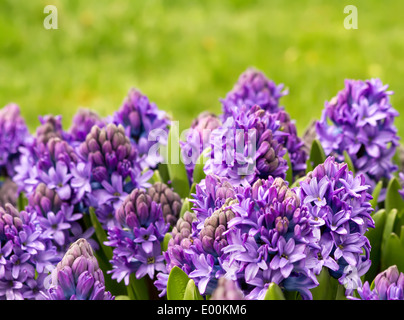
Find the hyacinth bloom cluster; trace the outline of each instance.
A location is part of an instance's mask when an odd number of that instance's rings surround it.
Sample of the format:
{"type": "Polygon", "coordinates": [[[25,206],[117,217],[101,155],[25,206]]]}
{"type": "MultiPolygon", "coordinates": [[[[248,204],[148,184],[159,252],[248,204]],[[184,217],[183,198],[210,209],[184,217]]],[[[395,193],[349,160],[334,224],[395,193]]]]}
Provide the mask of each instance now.
{"type": "Polygon", "coordinates": [[[82,213],[74,212],[76,207],[68,202],[64,202],[56,191],[49,188],[43,183],[40,183],[29,197],[27,210],[35,213],[43,231],[42,236],[45,239],[50,239],[57,249],[58,255],[63,255],[71,244],[79,238],[89,238],[93,233],[93,228],[91,227],[84,230],[81,221],[83,215],[82,213]]]}
{"type": "Polygon", "coordinates": [[[293,177],[296,178],[304,174],[306,167],[306,161],[308,157],[306,150],[304,148],[304,143],[297,133],[295,122],[285,110],[279,104],[279,99],[283,96],[288,94],[288,90],[283,90],[283,85],[276,85],[261,72],[253,68],[249,68],[245,72],[241,74],[238,81],[232,90],[227,94],[226,98],[221,100],[223,112],[222,117],[223,121],[229,117],[233,117],[233,106],[250,108],[256,105],[258,105],[268,113],[276,115],[276,119],[280,122],[280,126],[279,130],[285,134],[278,137],[279,142],[288,150],[291,163],[293,177]]]}
{"type": "Polygon", "coordinates": [[[42,230],[38,227],[39,223],[36,214],[24,211],[19,211],[10,204],[6,204],[4,207],[0,207],[0,299],[3,300],[43,299],[39,292],[44,289],[44,283],[55,262],[56,253],[55,249],[50,242],[42,237],[42,230]]]}
{"type": "MultiPolygon", "coordinates": [[[[314,274],[305,264],[305,257],[311,254],[312,248],[318,247],[314,232],[310,222],[310,217],[306,207],[301,205],[298,195],[287,187],[287,183],[280,178],[275,179],[271,177],[266,180],[257,180],[253,186],[235,188],[230,185],[223,187],[224,182],[229,182],[226,178],[213,177],[206,176],[210,178],[205,187],[197,191],[193,209],[197,214],[189,213],[179,220],[172,232],[173,237],[170,241],[165,255],[168,273],[174,266],[180,267],[197,284],[201,294],[211,294],[218,284],[218,278],[225,277],[237,282],[247,299],[263,299],[270,282],[274,282],[291,291],[299,291],[303,298],[311,298],[309,289],[318,285],[314,274]],[[209,188],[210,194],[219,194],[224,197],[198,197],[202,192],[206,193],[209,188]],[[202,198],[210,198],[208,202],[201,202],[202,198]]],[[[160,290],[164,290],[165,275],[159,275],[156,285],[160,290]]]]}
{"type": "Polygon", "coordinates": [[[155,202],[160,205],[163,215],[164,220],[172,226],[175,225],[179,217],[182,206],[182,202],[181,197],[166,184],[161,182],[156,182],[147,189],[147,193],[151,198],[155,202]]]}
{"type": "Polygon", "coordinates": [[[132,145],[129,138],[126,134],[123,126],[109,123],[103,128],[94,125],[84,141],[80,144],[78,153],[83,162],[82,166],[76,168],[74,184],[85,194],[85,201],[86,206],[95,208],[95,213],[100,221],[106,229],[117,224],[115,217],[114,212],[121,204],[130,191],[137,187],[143,187],[148,186],[147,181],[153,172],[149,171],[143,175],[139,162],[136,149],[132,145]]]}
{"type": "MultiPolygon", "coordinates": [[[[167,251],[163,252],[166,263],[166,271],[157,274],[158,280],[154,283],[164,296],[167,284],[168,274],[174,266],[181,268],[185,273],[190,274],[195,268],[192,256],[199,256],[204,253],[202,242],[207,246],[218,246],[211,243],[214,239],[213,235],[217,233],[218,237],[225,227],[222,220],[221,226],[215,225],[220,222],[211,217],[224,217],[226,222],[230,216],[226,217],[226,213],[222,209],[226,202],[234,198],[243,188],[240,186],[233,186],[230,182],[228,178],[211,175],[207,175],[206,178],[196,185],[196,192],[190,200],[193,204],[192,212],[185,212],[184,216],[179,218],[172,230],[172,238],[169,242],[167,251]],[[205,240],[200,237],[201,234],[206,236],[205,240]]],[[[211,293],[215,287],[217,280],[213,277],[197,277],[194,272],[195,278],[195,283],[205,292],[211,293]]],[[[218,276],[220,275],[220,269],[219,260],[221,255],[220,250],[211,249],[213,261],[215,271],[219,271],[218,276]]]]}
{"type": "Polygon", "coordinates": [[[93,126],[97,126],[101,128],[105,125],[105,121],[95,112],[91,110],[83,108],[80,108],[74,116],[72,120],[72,124],[68,132],[69,136],[69,140],[75,145],[77,145],[84,141],[93,126]]]}
{"type": "Polygon", "coordinates": [[[287,161],[284,157],[286,150],[282,144],[278,140],[283,134],[280,130],[280,124],[275,115],[269,113],[257,105],[250,108],[246,106],[240,107],[234,107],[232,110],[232,117],[228,117],[221,127],[212,132],[210,137],[211,151],[210,157],[206,163],[205,170],[206,174],[214,174],[220,176],[228,177],[233,184],[246,186],[253,184],[256,180],[269,178],[269,176],[285,178],[288,167],[287,161]]]}
{"type": "Polygon", "coordinates": [[[107,272],[112,273],[112,278],[120,282],[123,278],[126,285],[129,285],[129,278],[131,274],[135,274],[136,278],[141,278],[147,275],[153,279],[156,272],[165,270],[164,258],[161,251],[161,243],[170,225],[164,221],[161,205],[152,200],[151,196],[142,189],[134,189],[125,199],[115,213],[119,225],[108,229],[108,240],[105,244],[114,248],[113,251],[112,270],[107,272]]]}
{"type": "Polygon", "coordinates": [[[212,113],[208,112],[202,112],[194,119],[188,132],[187,133],[185,141],[180,141],[182,157],[186,168],[188,177],[190,184],[194,183],[193,182],[193,173],[195,165],[199,157],[205,148],[209,147],[210,137],[213,131],[221,126],[221,122],[218,116],[212,113]]]}
{"type": "Polygon", "coordinates": [[[26,124],[24,120],[21,116],[19,107],[15,104],[9,104],[0,110],[0,172],[2,176],[14,177],[15,171],[14,167],[17,163],[20,153],[19,148],[24,146],[30,141],[31,137],[26,124]]]}
{"type": "Polygon", "coordinates": [[[227,93],[226,97],[221,100],[223,111],[223,117],[225,120],[228,116],[232,116],[232,108],[236,106],[240,107],[244,105],[251,107],[257,104],[257,105],[273,114],[284,108],[279,105],[279,101],[281,97],[287,95],[288,91],[284,89],[284,84],[277,85],[266,77],[264,73],[254,68],[248,68],[245,72],[241,74],[237,82],[231,91],[227,93]]]}
{"type": "Polygon", "coordinates": [[[152,135],[157,139],[159,136],[159,144],[166,145],[167,141],[164,139],[167,137],[168,129],[170,123],[165,111],[159,110],[155,103],[149,101],[149,98],[137,89],[134,88],[129,91],[129,93],[120,109],[113,114],[112,123],[124,126],[126,135],[129,137],[134,148],[138,150],[138,155],[141,159],[140,162],[143,170],[144,167],[155,168],[162,160],[161,156],[154,154],[149,154],[149,148],[157,142],[152,140],[152,135]]]}
{"type": "Polygon", "coordinates": [[[246,188],[243,194],[237,195],[238,202],[231,206],[231,210],[235,213],[235,218],[230,221],[226,234],[228,246],[223,249],[223,253],[228,255],[223,267],[226,272],[225,276],[238,282],[244,290],[247,299],[261,299],[265,296],[269,283],[274,282],[287,291],[298,291],[303,299],[311,299],[310,289],[318,285],[317,279],[311,269],[306,264],[306,259],[317,245],[317,239],[310,223],[310,216],[306,206],[302,205],[298,194],[293,190],[288,188],[287,184],[283,179],[270,177],[266,180],[258,180],[252,187],[246,188]]]}
{"type": "Polygon", "coordinates": [[[49,289],[42,294],[49,300],[115,300],[109,291],[106,292],[103,272],[99,267],[98,262],[94,255],[91,245],[84,239],[79,239],[69,247],[63,258],[52,272],[52,280],[49,289]]]}
{"type": "Polygon", "coordinates": [[[374,280],[374,285],[373,289],[367,281],[361,287],[357,288],[357,293],[359,294],[359,298],[354,296],[349,296],[349,298],[354,300],[358,299],[365,300],[404,300],[404,274],[398,270],[397,266],[394,265],[385,270],[377,275],[374,280]]]}
{"type": "Polygon", "coordinates": [[[363,175],[354,175],[348,168],[347,164],[335,162],[334,157],[328,157],[324,163],[317,166],[313,171],[308,173],[305,179],[301,182],[299,191],[301,200],[308,209],[311,225],[316,226],[316,233],[319,240],[319,248],[312,251],[312,254],[307,257],[307,263],[317,275],[321,272],[322,267],[328,268],[331,275],[338,279],[342,285],[347,281],[346,276],[352,277],[348,280],[360,283],[360,278],[369,268],[371,263],[369,259],[370,245],[365,233],[370,228],[374,228],[374,223],[371,214],[373,210],[369,201],[372,197],[368,192],[369,188],[363,175]],[[356,270],[353,275],[348,271],[356,270]]]}
{"type": "Polygon", "coordinates": [[[399,114],[392,106],[390,102],[391,91],[387,91],[387,85],[383,85],[379,79],[373,79],[364,81],[346,79],[344,88],[331,101],[327,101],[320,121],[316,125],[316,131],[320,141],[327,155],[333,155],[339,161],[344,161],[344,151],[346,151],[352,160],[356,173],[361,173],[365,175],[367,183],[373,187],[381,179],[390,179],[397,167],[392,160],[400,141],[393,121],[399,114]]]}
{"type": "Polygon", "coordinates": [[[50,188],[57,190],[63,200],[74,203],[80,201],[76,196],[74,189],[71,185],[72,172],[78,163],[78,157],[76,152],[70,144],[69,136],[62,128],[61,116],[46,116],[40,117],[41,125],[36,129],[36,134],[32,142],[25,147],[20,149],[21,153],[18,164],[15,168],[16,172],[13,178],[19,189],[29,195],[40,182],[46,183],[50,188]]]}

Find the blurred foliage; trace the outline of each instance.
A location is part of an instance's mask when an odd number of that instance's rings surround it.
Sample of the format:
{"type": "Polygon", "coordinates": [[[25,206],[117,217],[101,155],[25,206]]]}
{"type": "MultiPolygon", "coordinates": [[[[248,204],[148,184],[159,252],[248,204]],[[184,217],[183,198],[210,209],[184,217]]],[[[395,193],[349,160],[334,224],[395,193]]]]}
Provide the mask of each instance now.
{"type": "MultiPolygon", "coordinates": [[[[0,5],[0,107],[12,102],[19,104],[31,130],[38,125],[38,114],[62,114],[66,129],[78,107],[88,107],[106,116],[117,110],[131,87],[137,87],[161,108],[169,112],[184,130],[195,116],[204,109],[220,113],[221,106],[219,100],[230,90],[240,74],[249,66],[255,66],[277,83],[284,83],[290,93],[280,101],[295,120],[300,135],[311,121],[320,117],[325,100],[331,99],[344,85],[344,78],[366,79],[377,76],[395,92],[392,98],[393,106],[402,113],[404,109],[404,93],[403,87],[404,63],[403,21],[404,2],[400,0],[323,1],[317,0],[271,1],[159,0],[138,1],[76,0],[1,0],[0,5]],[[47,30],[43,27],[44,7],[53,3],[58,9],[59,30],[47,30]],[[346,16],[343,11],[347,4],[357,5],[359,18],[357,30],[345,30],[343,23],[346,16]]],[[[396,123],[400,135],[404,135],[404,124],[400,117],[396,123]]]]}

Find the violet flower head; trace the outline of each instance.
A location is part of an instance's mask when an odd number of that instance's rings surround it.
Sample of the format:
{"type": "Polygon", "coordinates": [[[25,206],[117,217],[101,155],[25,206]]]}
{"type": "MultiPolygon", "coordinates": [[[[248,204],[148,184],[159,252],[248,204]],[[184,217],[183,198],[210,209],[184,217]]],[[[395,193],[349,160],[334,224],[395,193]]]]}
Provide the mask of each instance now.
{"type": "Polygon", "coordinates": [[[294,190],[288,188],[287,183],[279,177],[275,179],[259,180],[251,187],[246,188],[243,194],[237,195],[238,203],[231,205],[231,210],[235,213],[235,217],[229,222],[226,234],[228,245],[223,248],[223,253],[227,255],[222,265],[226,272],[226,277],[237,281],[248,299],[262,299],[265,295],[269,283],[273,282],[289,291],[298,291],[303,299],[311,299],[310,289],[319,285],[311,269],[306,264],[306,258],[316,246],[315,230],[310,224],[307,207],[302,204],[298,195],[294,190]]]}
{"type": "Polygon", "coordinates": [[[39,292],[44,289],[46,275],[53,269],[53,265],[57,257],[55,248],[51,246],[50,242],[42,237],[42,230],[38,227],[39,223],[36,214],[24,211],[19,212],[15,207],[7,203],[4,207],[0,207],[0,299],[5,300],[42,299],[42,295],[39,292]]]}
{"type": "Polygon", "coordinates": [[[245,186],[253,184],[256,180],[269,178],[269,176],[285,178],[288,167],[286,159],[283,158],[286,152],[285,148],[278,140],[279,136],[284,135],[280,130],[280,124],[275,115],[268,113],[257,105],[250,107],[244,106],[239,108],[235,106],[232,110],[232,117],[228,117],[225,123],[211,134],[211,152],[210,157],[205,166],[205,173],[228,177],[232,183],[245,186]]]}
{"type": "Polygon", "coordinates": [[[134,189],[125,199],[115,213],[118,226],[112,227],[108,229],[108,240],[105,244],[114,248],[111,263],[114,268],[108,272],[112,274],[112,278],[119,282],[123,279],[128,286],[130,274],[135,274],[137,278],[141,278],[147,274],[152,280],[156,271],[165,271],[164,258],[161,251],[161,243],[165,234],[168,230],[169,224],[164,221],[163,213],[161,209],[161,205],[156,203],[144,190],[138,189],[134,189]]]}
{"type": "Polygon", "coordinates": [[[234,186],[228,178],[215,175],[208,174],[201,182],[196,185],[196,193],[192,194],[192,198],[190,200],[193,204],[192,210],[196,213],[197,221],[198,219],[197,229],[201,230],[206,219],[211,216],[213,212],[221,208],[225,203],[228,198],[234,199],[238,193],[241,193],[243,189],[241,186],[234,186]]]}
{"type": "Polygon", "coordinates": [[[105,124],[102,118],[95,112],[89,109],[80,108],[74,116],[72,120],[72,124],[68,132],[69,132],[72,141],[79,143],[85,141],[87,135],[91,130],[91,128],[95,125],[102,128],[105,124]]]}
{"type": "Polygon", "coordinates": [[[144,95],[138,90],[133,88],[129,92],[120,109],[114,113],[112,121],[117,125],[121,125],[125,128],[125,132],[133,145],[138,151],[139,156],[142,158],[141,162],[142,168],[146,167],[155,168],[162,159],[161,156],[153,155],[149,155],[149,148],[156,143],[149,136],[153,131],[162,139],[158,143],[162,145],[166,145],[166,139],[168,131],[168,127],[170,123],[168,117],[164,111],[158,109],[155,103],[149,101],[148,97],[144,95]]]}
{"type": "Polygon", "coordinates": [[[18,187],[16,183],[11,179],[10,178],[6,178],[5,180],[0,182],[0,206],[4,206],[7,202],[15,206],[17,205],[18,195],[18,187]]]}
{"type": "Polygon", "coordinates": [[[164,183],[160,182],[155,182],[152,186],[147,189],[147,193],[152,199],[154,201],[158,204],[160,204],[162,209],[164,220],[172,226],[174,226],[178,220],[179,216],[182,206],[182,201],[180,196],[174,190],[164,183]]]}
{"type": "Polygon", "coordinates": [[[364,174],[367,183],[373,188],[377,182],[383,179],[389,180],[397,169],[392,159],[399,144],[399,138],[393,120],[398,116],[398,112],[393,108],[390,102],[391,91],[387,91],[387,85],[383,85],[379,79],[373,79],[364,81],[347,79],[343,90],[338,93],[331,101],[325,103],[325,108],[322,115],[322,119],[316,123],[316,130],[326,155],[332,155],[341,163],[344,159],[344,151],[346,151],[352,160],[356,174],[364,174]]]}
{"type": "Polygon", "coordinates": [[[48,300],[115,300],[109,291],[106,292],[104,278],[102,271],[99,267],[98,262],[94,255],[90,244],[84,239],[79,239],[71,245],[60,262],[56,266],[52,273],[52,281],[47,293],[48,300]]]}
{"type": "Polygon", "coordinates": [[[193,182],[193,172],[197,161],[199,157],[206,148],[210,147],[210,137],[213,131],[221,126],[221,122],[219,118],[214,114],[206,111],[199,114],[197,118],[194,119],[187,133],[185,141],[180,141],[182,157],[187,171],[188,179],[191,185],[193,182]]]}
{"type": "Polygon", "coordinates": [[[298,136],[295,121],[291,119],[290,115],[284,110],[279,110],[275,115],[280,122],[280,130],[287,135],[280,135],[278,138],[279,143],[283,145],[288,151],[291,163],[292,170],[292,174],[294,179],[304,175],[306,170],[306,162],[308,158],[308,153],[305,147],[304,141],[298,136]]]}
{"type": "Polygon", "coordinates": [[[19,148],[28,144],[32,139],[25,121],[22,117],[18,105],[14,104],[9,104],[0,110],[0,170],[2,174],[11,177],[15,174],[14,167],[18,161],[20,154],[19,148]]]}
{"type": "Polygon", "coordinates": [[[44,183],[40,183],[29,197],[27,210],[36,213],[42,230],[42,237],[46,239],[50,239],[52,243],[57,249],[58,254],[63,255],[70,245],[70,244],[80,238],[90,238],[94,231],[93,227],[87,228],[84,232],[82,225],[82,218],[83,214],[74,212],[76,208],[75,206],[63,201],[55,190],[48,188],[44,183]]]}
{"type": "Polygon", "coordinates": [[[371,289],[369,282],[366,281],[361,287],[357,288],[357,292],[359,297],[353,295],[348,297],[350,299],[355,300],[359,299],[364,300],[404,300],[404,274],[398,270],[397,266],[393,265],[387,269],[377,275],[374,280],[374,287],[375,288],[371,289]]]}
{"type": "Polygon", "coordinates": [[[137,155],[137,150],[133,148],[129,138],[126,134],[123,126],[109,123],[104,127],[93,126],[85,141],[79,147],[79,154],[86,165],[75,173],[73,173],[73,183],[76,183],[82,187],[88,188],[88,182],[91,187],[91,192],[85,192],[85,202],[87,206],[91,206],[95,208],[95,212],[100,221],[106,229],[117,224],[116,220],[113,213],[121,204],[130,191],[138,187],[149,187],[147,181],[153,173],[149,170],[146,174],[142,172],[137,155]]]}
{"type": "Polygon", "coordinates": [[[371,214],[373,210],[369,201],[372,197],[368,192],[369,188],[363,175],[359,174],[354,176],[345,163],[337,163],[333,157],[328,157],[324,163],[317,166],[313,171],[308,173],[306,178],[300,184],[299,192],[302,202],[307,206],[311,225],[316,226],[319,248],[314,251],[314,255],[308,259],[309,263],[315,270],[316,275],[321,271],[321,266],[327,267],[333,277],[337,278],[343,284],[349,270],[353,268],[358,269],[356,282],[360,283],[360,278],[370,267],[369,255],[370,251],[370,245],[365,233],[369,228],[374,228],[374,223],[371,214]]]}
{"type": "Polygon", "coordinates": [[[277,85],[271,80],[270,80],[260,71],[253,68],[248,68],[245,72],[241,74],[237,82],[231,91],[227,94],[225,99],[221,99],[223,114],[224,121],[228,116],[232,116],[232,108],[236,106],[240,107],[244,105],[251,107],[255,105],[259,105],[263,109],[268,111],[273,114],[283,108],[278,104],[281,97],[288,94],[288,90],[284,90],[284,84],[277,85]]]}

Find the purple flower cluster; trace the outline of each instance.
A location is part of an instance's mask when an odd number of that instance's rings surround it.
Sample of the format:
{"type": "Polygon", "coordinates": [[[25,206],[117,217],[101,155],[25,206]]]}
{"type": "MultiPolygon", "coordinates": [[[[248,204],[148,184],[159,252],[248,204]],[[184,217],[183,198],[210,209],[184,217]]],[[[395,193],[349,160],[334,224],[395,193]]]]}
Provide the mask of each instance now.
{"type": "Polygon", "coordinates": [[[390,179],[397,168],[392,159],[399,144],[399,138],[393,121],[399,114],[391,105],[389,96],[393,93],[387,90],[388,85],[383,85],[379,79],[364,80],[345,80],[345,87],[330,101],[325,103],[325,107],[321,120],[316,123],[316,131],[327,156],[332,154],[340,162],[344,161],[344,151],[346,151],[352,160],[356,173],[365,175],[367,183],[372,187],[381,179],[390,179]]]}
{"type": "Polygon", "coordinates": [[[55,247],[47,240],[42,236],[42,232],[36,214],[24,211],[20,212],[10,204],[6,204],[4,207],[0,207],[0,300],[42,299],[41,290],[44,290],[44,286],[49,273],[53,268],[53,264],[57,258],[55,247]]]}
{"type": "Polygon", "coordinates": [[[0,110],[0,171],[3,176],[13,177],[15,173],[15,169],[14,168],[18,161],[20,154],[19,148],[25,146],[31,139],[31,137],[25,122],[21,116],[19,107],[15,104],[9,104],[0,110]]]}
{"type": "Polygon", "coordinates": [[[144,187],[149,185],[147,182],[153,173],[152,171],[142,172],[136,150],[132,145],[122,125],[117,126],[110,123],[102,128],[94,125],[86,138],[80,145],[78,149],[78,153],[80,158],[83,163],[79,166],[77,166],[73,182],[75,186],[85,194],[84,204],[88,207],[94,207],[97,217],[106,229],[117,224],[114,213],[120,206],[131,190],[138,187],[144,187]]]}
{"type": "Polygon", "coordinates": [[[46,293],[41,293],[49,300],[114,300],[114,297],[105,289],[104,276],[102,271],[99,267],[98,262],[94,255],[90,244],[84,239],[79,239],[73,243],[67,251],[62,260],[58,263],[51,276],[52,280],[49,288],[46,293]]]}
{"type": "Polygon", "coordinates": [[[44,183],[40,183],[29,197],[27,210],[36,213],[39,224],[43,231],[42,236],[45,239],[50,239],[57,249],[58,254],[64,254],[70,245],[73,242],[80,238],[88,238],[92,235],[94,231],[92,227],[84,229],[81,220],[84,214],[73,211],[77,208],[68,202],[63,201],[55,190],[48,188],[44,183]]]}
{"type": "Polygon", "coordinates": [[[365,300],[404,300],[404,273],[400,272],[399,271],[396,265],[390,267],[386,270],[380,273],[375,277],[374,282],[374,288],[372,289],[367,280],[362,287],[357,288],[357,293],[359,294],[359,298],[355,296],[349,296],[349,298],[354,300],[358,299],[365,300]]]}
{"type": "Polygon", "coordinates": [[[152,141],[151,137],[155,135],[156,139],[160,136],[159,144],[166,145],[167,141],[163,138],[167,137],[168,129],[170,122],[165,112],[158,109],[155,103],[149,101],[148,97],[136,89],[131,89],[121,108],[112,116],[112,122],[117,125],[121,125],[125,128],[125,132],[134,147],[138,151],[138,155],[141,159],[140,162],[142,169],[146,167],[155,168],[162,160],[161,156],[149,154],[149,148],[157,142],[152,141]]]}
{"type": "Polygon", "coordinates": [[[193,171],[196,163],[200,155],[206,148],[210,146],[210,137],[213,131],[221,126],[221,122],[218,116],[209,112],[202,112],[192,123],[190,128],[187,133],[185,141],[180,141],[183,160],[187,171],[188,177],[190,184],[194,183],[193,182],[193,171]]]}
{"type": "Polygon", "coordinates": [[[115,215],[119,225],[108,229],[108,240],[105,244],[114,248],[111,262],[113,269],[107,272],[112,273],[112,279],[116,279],[119,283],[123,278],[126,285],[129,285],[129,278],[131,274],[135,274],[136,278],[141,278],[147,275],[153,280],[156,271],[165,271],[164,258],[161,251],[161,243],[170,225],[164,221],[163,213],[161,209],[161,205],[156,203],[146,191],[141,189],[134,189],[125,199],[116,211],[115,215]]]}
{"type": "Polygon", "coordinates": [[[306,264],[306,259],[317,245],[317,240],[315,232],[310,223],[310,215],[306,207],[301,204],[298,194],[293,190],[288,188],[287,183],[280,178],[265,180],[259,180],[250,188],[246,188],[243,194],[237,196],[238,201],[231,208],[235,215],[228,225],[229,230],[226,234],[228,246],[223,249],[223,253],[228,255],[223,267],[226,272],[226,276],[240,283],[240,287],[245,288],[246,298],[251,299],[260,299],[264,297],[269,284],[273,282],[288,291],[298,291],[304,299],[311,299],[310,289],[318,285],[317,279],[311,269],[306,264]]]}
{"type": "Polygon", "coordinates": [[[271,113],[275,113],[282,109],[279,103],[280,98],[288,94],[288,90],[283,90],[284,86],[283,84],[277,85],[266,77],[262,72],[253,68],[248,68],[245,72],[241,74],[237,82],[229,93],[227,93],[226,98],[222,99],[221,100],[223,111],[223,119],[225,120],[228,116],[232,116],[232,110],[234,106],[241,107],[245,105],[251,107],[258,104],[263,109],[268,111],[271,113]]]}
{"type": "Polygon", "coordinates": [[[88,134],[93,126],[97,126],[101,128],[105,126],[105,121],[95,112],[91,110],[83,108],[80,108],[74,116],[72,120],[72,124],[68,131],[70,142],[75,145],[79,144],[85,140],[88,134]]]}
{"type": "MultiPolygon", "coordinates": [[[[318,284],[313,272],[305,266],[305,259],[317,245],[314,231],[310,223],[310,216],[305,206],[301,206],[299,197],[295,192],[287,187],[287,183],[280,178],[264,180],[257,180],[253,186],[233,188],[231,184],[226,186],[228,179],[207,176],[208,181],[203,189],[197,191],[193,209],[198,213],[199,217],[189,214],[179,220],[173,232],[173,236],[164,255],[166,259],[168,272],[175,266],[179,267],[194,280],[202,294],[211,294],[216,287],[219,278],[224,277],[237,281],[248,299],[259,299],[264,297],[269,283],[274,282],[291,291],[299,291],[304,298],[311,298],[310,290],[318,284]],[[209,189],[209,196],[200,196],[204,191],[206,195],[209,189]],[[207,199],[206,203],[200,199],[207,199]]],[[[166,276],[160,275],[156,284],[163,291],[166,276]]]]}
{"type": "Polygon", "coordinates": [[[221,127],[212,132],[210,137],[211,151],[210,157],[206,164],[205,172],[229,178],[231,183],[245,186],[253,184],[257,179],[265,179],[271,176],[285,178],[288,167],[287,161],[283,158],[287,150],[284,147],[277,139],[284,134],[280,130],[280,124],[275,115],[269,113],[257,105],[250,107],[243,106],[239,108],[235,106],[232,110],[232,116],[227,118],[221,127]]]}
{"type": "Polygon", "coordinates": [[[283,85],[276,85],[261,72],[253,68],[249,68],[242,74],[232,90],[227,94],[226,98],[221,100],[223,109],[223,113],[221,117],[223,122],[229,117],[234,117],[233,111],[234,107],[245,107],[249,108],[258,105],[268,113],[276,115],[276,119],[280,122],[280,126],[279,131],[283,131],[284,135],[278,136],[278,140],[287,150],[289,154],[294,178],[304,175],[306,167],[307,154],[304,148],[304,143],[298,135],[295,123],[290,117],[283,107],[279,106],[279,101],[281,97],[288,94],[288,90],[283,90],[283,85]]]}
{"type": "Polygon", "coordinates": [[[346,276],[350,275],[350,281],[360,282],[359,278],[369,269],[371,262],[369,258],[370,244],[364,233],[370,228],[374,228],[374,223],[371,214],[373,210],[369,201],[372,197],[368,192],[369,188],[363,175],[359,174],[354,176],[345,163],[337,163],[333,157],[328,157],[324,163],[317,166],[313,171],[308,173],[305,179],[300,182],[299,194],[302,202],[308,209],[310,216],[310,224],[316,227],[316,232],[319,239],[319,248],[312,251],[312,254],[307,257],[307,264],[318,275],[324,266],[329,269],[331,275],[338,279],[342,285],[347,281],[346,276]],[[354,267],[356,279],[349,273],[354,267]]]}

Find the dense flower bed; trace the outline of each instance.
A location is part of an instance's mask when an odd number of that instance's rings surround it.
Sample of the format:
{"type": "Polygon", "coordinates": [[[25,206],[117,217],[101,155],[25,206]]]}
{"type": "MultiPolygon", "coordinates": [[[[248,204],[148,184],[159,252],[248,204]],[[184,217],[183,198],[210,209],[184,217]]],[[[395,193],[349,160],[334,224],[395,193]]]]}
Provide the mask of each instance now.
{"type": "Polygon", "coordinates": [[[282,84],[277,85],[258,70],[250,68],[242,74],[231,91],[221,100],[222,114],[202,112],[181,136],[169,117],[137,89],[131,89],[120,108],[105,119],[91,110],[80,109],[74,117],[70,128],[65,128],[59,115],[43,115],[34,134],[30,133],[17,105],[9,104],[0,110],[0,166],[2,179],[0,189],[0,299],[92,300],[141,299],[404,299],[404,202],[402,149],[394,122],[398,114],[390,102],[391,91],[379,79],[361,80],[346,80],[342,90],[326,102],[321,119],[313,122],[305,132],[298,135],[294,121],[279,100],[288,93],[282,84]]]}

